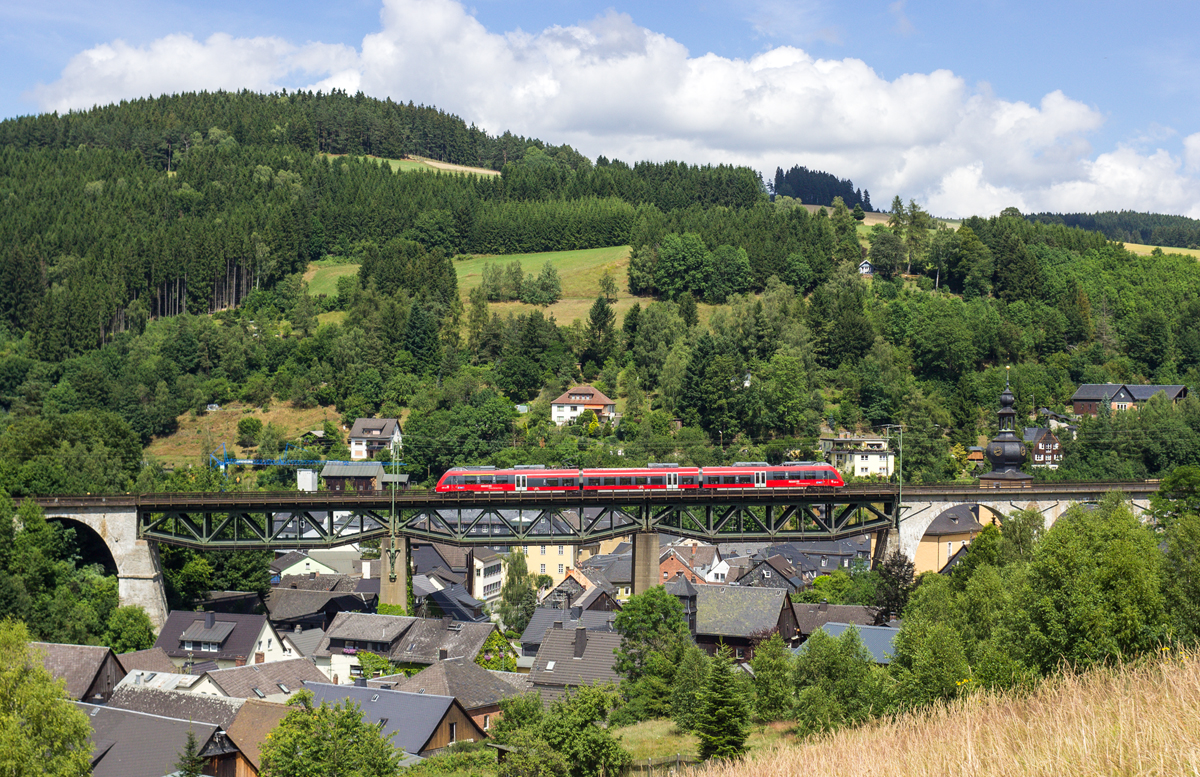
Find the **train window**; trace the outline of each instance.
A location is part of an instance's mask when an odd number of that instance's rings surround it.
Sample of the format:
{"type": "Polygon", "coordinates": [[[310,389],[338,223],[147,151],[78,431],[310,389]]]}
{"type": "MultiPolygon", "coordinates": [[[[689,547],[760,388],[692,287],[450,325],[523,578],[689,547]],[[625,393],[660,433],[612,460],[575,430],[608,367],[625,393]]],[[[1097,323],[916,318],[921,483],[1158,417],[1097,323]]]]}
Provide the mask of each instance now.
{"type": "Polygon", "coordinates": [[[644,476],[639,476],[635,478],[635,484],[641,486],[647,484],[647,478],[644,476]]]}
{"type": "Polygon", "coordinates": [[[684,476],[680,478],[681,485],[694,485],[696,482],[696,478],[691,476],[684,476]]]}
{"type": "Polygon", "coordinates": [[[617,485],[617,477],[603,477],[603,485],[608,486],[613,486],[617,485]]]}
{"type": "Polygon", "coordinates": [[[477,476],[465,476],[465,484],[470,485],[475,485],[479,482],[477,476]]]}
{"type": "Polygon", "coordinates": [[[624,476],[619,478],[619,485],[624,486],[629,486],[633,485],[633,478],[628,476],[624,476]]]}
{"type": "Polygon", "coordinates": [[[654,476],[650,478],[650,485],[664,485],[664,477],[660,476],[654,476]]]}
{"type": "Polygon", "coordinates": [[[738,478],[738,483],[742,484],[753,485],[753,475],[739,475],[738,478]]]}
{"type": "Polygon", "coordinates": [[[574,478],[562,478],[562,486],[567,487],[575,487],[575,482],[574,478]]]}
{"type": "Polygon", "coordinates": [[[545,479],[539,478],[528,478],[526,483],[527,487],[539,487],[545,485],[545,479]]]}
{"type": "Polygon", "coordinates": [[[592,477],[587,479],[589,486],[597,486],[601,485],[601,478],[592,477]]]}
{"type": "Polygon", "coordinates": [[[719,476],[713,476],[709,475],[707,481],[707,483],[711,485],[719,484],[721,480],[719,476]]]}
{"type": "Polygon", "coordinates": [[[493,483],[494,478],[490,475],[482,475],[478,476],[478,480],[479,484],[484,485],[489,485],[493,483]]]}
{"type": "Polygon", "coordinates": [[[724,476],[722,482],[725,484],[731,484],[736,485],[738,482],[738,476],[724,476]]]}
{"type": "Polygon", "coordinates": [[[559,487],[559,478],[545,478],[544,481],[544,485],[548,487],[559,487]]]}

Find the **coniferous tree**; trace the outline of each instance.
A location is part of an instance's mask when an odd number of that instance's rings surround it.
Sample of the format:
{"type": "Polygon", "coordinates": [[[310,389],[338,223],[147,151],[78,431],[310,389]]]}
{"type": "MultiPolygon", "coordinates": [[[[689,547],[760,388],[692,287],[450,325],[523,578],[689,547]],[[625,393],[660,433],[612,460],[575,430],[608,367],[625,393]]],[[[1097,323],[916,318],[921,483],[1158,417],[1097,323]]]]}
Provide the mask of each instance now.
{"type": "Polygon", "coordinates": [[[729,648],[723,644],[712,661],[700,711],[696,718],[695,729],[700,745],[700,757],[704,760],[737,758],[745,752],[745,741],[747,733],[748,711],[734,675],[734,669],[729,648]]]}

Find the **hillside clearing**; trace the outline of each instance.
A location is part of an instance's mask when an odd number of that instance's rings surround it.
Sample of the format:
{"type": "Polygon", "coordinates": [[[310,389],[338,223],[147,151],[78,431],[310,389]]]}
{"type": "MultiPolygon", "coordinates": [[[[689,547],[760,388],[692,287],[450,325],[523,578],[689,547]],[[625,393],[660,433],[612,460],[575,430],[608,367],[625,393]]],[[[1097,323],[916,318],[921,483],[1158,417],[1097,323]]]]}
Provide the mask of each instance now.
{"type": "Polygon", "coordinates": [[[1193,724],[1200,712],[1200,656],[1192,654],[1135,668],[1104,669],[1050,680],[1027,698],[981,694],[961,699],[950,705],[821,737],[799,746],[778,746],[742,762],[715,764],[695,772],[710,777],[790,777],[797,774],[851,774],[878,777],[925,775],[1001,777],[1032,775],[1200,775],[1200,730],[1193,724]]]}
{"type": "Polygon", "coordinates": [[[315,263],[310,263],[303,276],[304,281],[308,283],[308,293],[313,296],[337,296],[337,282],[339,278],[358,274],[359,264],[347,264],[333,263],[325,260],[315,263]]]}
{"type": "MultiPolygon", "coordinates": [[[[393,159],[368,155],[357,157],[391,165],[392,171],[405,172],[429,172],[438,171],[462,173],[476,175],[491,176],[500,175],[499,171],[489,169],[453,164],[425,158],[412,156],[405,159],[393,159]]],[[[341,154],[322,154],[328,158],[332,159],[347,155],[341,154]]]]}
{"type": "Polygon", "coordinates": [[[146,449],[146,454],[166,464],[175,465],[198,464],[207,433],[209,440],[218,447],[224,442],[229,455],[240,455],[246,452],[235,446],[237,435],[237,422],[243,418],[252,417],[260,419],[264,424],[273,423],[283,428],[287,438],[294,438],[311,429],[320,429],[326,419],[339,423],[340,417],[334,407],[318,407],[306,409],[298,409],[285,402],[275,402],[265,411],[238,403],[228,403],[217,411],[198,416],[185,413],[177,418],[178,428],[175,433],[165,437],[153,439],[146,449]]]}
{"type": "Polygon", "coordinates": [[[1173,254],[1193,257],[1200,260],[1200,249],[1194,249],[1163,246],[1155,246],[1140,244],[1128,243],[1124,243],[1124,247],[1132,253],[1142,256],[1146,256],[1151,255],[1155,248],[1160,248],[1164,254],[1173,254]]]}

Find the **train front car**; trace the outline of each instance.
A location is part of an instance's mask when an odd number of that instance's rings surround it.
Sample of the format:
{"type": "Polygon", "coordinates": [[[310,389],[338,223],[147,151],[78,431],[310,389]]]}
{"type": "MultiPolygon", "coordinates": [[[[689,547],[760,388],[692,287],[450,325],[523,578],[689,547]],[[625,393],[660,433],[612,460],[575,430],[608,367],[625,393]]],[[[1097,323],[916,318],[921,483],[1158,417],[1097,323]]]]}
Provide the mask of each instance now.
{"type": "Polygon", "coordinates": [[[706,489],[748,489],[759,488],[782,489],[796,489],[812,487],[844,487],[844,482],[837,469],[824,462],[796,462],[774,465],[764,462],[736,462],[733,466],[705,467],[702,472],[702,487],[706,489]]]}
{"type": "Polygon", "coordinates": [[[682,467],[676,464],[658,464],[652,463],[643,468],[609,468],[587,469],[581,471],[582,490],[588,491],[618,492],[623,491],[634,492],[652,490],[692,490],[700,487],[700,469],[695,467],[682,467]]]}

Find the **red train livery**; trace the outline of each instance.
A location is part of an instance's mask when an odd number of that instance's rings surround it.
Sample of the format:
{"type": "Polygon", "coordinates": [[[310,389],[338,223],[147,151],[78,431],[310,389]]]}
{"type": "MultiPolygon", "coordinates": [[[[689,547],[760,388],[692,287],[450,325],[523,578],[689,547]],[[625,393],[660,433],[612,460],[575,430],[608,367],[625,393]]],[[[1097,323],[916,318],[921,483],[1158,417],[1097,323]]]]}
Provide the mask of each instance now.
{"type": "Polygon", "coordinates": [[[839,487],[845,484],[837,469],[825,462],[785,462],[778,466],[764,462],[738,462],[731,466],[697,468],[654,463],[642,468],[551,469],[536,466],[519,466],[509,469],[490,467],[458,467],[448,470],[437,483],[437,492],[505,492],[620,491],[772,488],[777,489],[797,489],[816,486],[839,487]]]}

